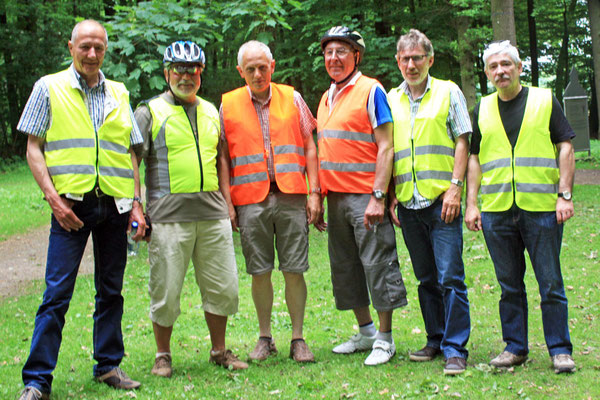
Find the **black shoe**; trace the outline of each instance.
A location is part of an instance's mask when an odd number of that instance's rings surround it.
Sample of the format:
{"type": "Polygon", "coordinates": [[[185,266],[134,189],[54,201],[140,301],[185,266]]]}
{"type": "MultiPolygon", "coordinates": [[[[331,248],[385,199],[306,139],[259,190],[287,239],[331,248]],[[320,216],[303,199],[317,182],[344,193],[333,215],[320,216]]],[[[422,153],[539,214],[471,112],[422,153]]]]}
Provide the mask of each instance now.
{"type": "Polygon", "coordinates": [[[450,357],[446,362],[444,369],[444,375],[455,375],[462,374],[466,369],[466,359],[461,357],[450,357]]]}
{"type": "Polygon", "coordinates": [[[440,349],[428,346],[426,346],[420,350],[413,352],[409,354],[409,359],[412,361],[422,362],[426,361],[430,361],[434,359],[434,358],[442,353],[440,349]]]}

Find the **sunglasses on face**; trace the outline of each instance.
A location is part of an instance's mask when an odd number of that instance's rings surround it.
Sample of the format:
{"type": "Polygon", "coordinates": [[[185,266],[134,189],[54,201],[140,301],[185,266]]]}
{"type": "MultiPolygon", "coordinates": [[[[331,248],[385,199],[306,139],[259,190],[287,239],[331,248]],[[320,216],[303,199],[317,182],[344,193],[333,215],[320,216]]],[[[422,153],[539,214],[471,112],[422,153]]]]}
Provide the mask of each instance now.
{"type": "Polygon", "coordinates": [[[180,76],[186,74],[186,73],[190,75],[197,75],[201,73],[202,72],[202,68],[200,66],[196,65],[188,66],[190,65],[171,65],[170,70],[180,76]]]}

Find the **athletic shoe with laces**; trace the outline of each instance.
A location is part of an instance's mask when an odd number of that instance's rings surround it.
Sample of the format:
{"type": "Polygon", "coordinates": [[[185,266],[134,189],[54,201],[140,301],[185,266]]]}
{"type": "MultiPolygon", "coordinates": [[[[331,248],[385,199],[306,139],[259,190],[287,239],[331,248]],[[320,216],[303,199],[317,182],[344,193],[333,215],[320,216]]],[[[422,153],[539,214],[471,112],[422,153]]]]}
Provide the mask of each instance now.
{"type": "Polygon", "coordinates": [[[49,400],[49,394],[45,393],[43,393],[38,389],[34,387],[30,386],[26,386],[23,390],[18,398],[18,400],[49,400]]]}
{"type": "Polygon", "coordinates": [[[351,337],[348,341],[341,344],[333,348],[333,353],[340,354],[349,354],[362,351],[366,351],[372,349],[373,345],[376,339],[375,335],[371,337],[362,335],[361,333],[357,333],[351,337]]]}
{"type": "Polygon", "coordinates": [[[559,374],[560,373],[570,373],[575,371],[576,369],[575,363],[571,355],[567,354],[559,354],[551,357],[553,364],[555,373],[559,374]]]}
{"type": "Polygon", "coordinates": [[[151,372],[154,375],[169,378],[172,376],[172,358],[170,354],[162,354],[155,358],[155,362],[151,372]]]}
{"type": "Polygon", "coordinates": [[[373,344],[372,351],[363,364],[370,366],[378,365],[386,363],[395,355],[396,349],[393,339],[391,343],[383,340],[377,339],[373,344]]]}

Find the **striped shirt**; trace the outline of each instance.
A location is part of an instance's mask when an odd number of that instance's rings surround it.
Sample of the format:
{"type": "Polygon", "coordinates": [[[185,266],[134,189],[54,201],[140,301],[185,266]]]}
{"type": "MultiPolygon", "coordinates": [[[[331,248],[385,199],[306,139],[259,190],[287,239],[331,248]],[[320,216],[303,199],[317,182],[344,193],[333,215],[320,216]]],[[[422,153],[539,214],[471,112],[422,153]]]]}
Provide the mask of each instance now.
{"type": "MultiPolygon", "coordinates": [[[[25,134],[32,135],[43,138],[50,127],[52,119],[48,86],[43,77],[36,82],[17,126],[17,130],[25,134]]],[[[88,110],[94,129],[96,133],[104,121],[104,106],[107,93],[104,74],[99,70],[99,84],[90,89],[86,81],[79,75],[72,63],[69,70],[73,73],[70,78],[72,86],[78,89],[82,92],[84,102],[88,110]]],[[[143,139],[133,115],[133,113],[130,106],[130,113],[132,124],[132,128],[130,136],[131,145],[143,143],[143,139]]]]}
{"type": "MultiPolygon", "coordinates": [[[[465,97],[457,85],[452,85],[450,92],[450,100],[449,111],[446,123],[447,133],[450,139],[454,141],[460,136],[466,134],[468,139],[472,132],[472,128],[465,97]]],[[[408,96],[410,107],[411,131],[413,131],[414,121],[424,95],[431,89],[431,76],[428,75],[426,88],[423,94],[415,100],[413,98],[406,80],[398,87],[408,96]]],[[[413,196],[409,201],[400,203],[406,208],[411,209],[423,209],[429,207],[435,202],[437,198],[432,199],[428,199],[422,196],[418,190],[415,181],[413,196]]]]}
{"type": "MultiPolygon", "coordinates": [[[[257,114],[263,137],[264,149],[268,155],[267,164],[270,181],[275,183],[275,177],[274,158],[271,146],[269,115],[269,110],[271,98],[271,90],[269,87],[269,94],[267,99],[263,101],[255,97],[250,88],[246,86],[250,95],[257,114]]],[[[300,94],[294,90],[293,95],[294,104],[298,110],[299,114],[299,120],[301,134],[305,139],[310,137],[312,141],[312,133],[316,126],[316,120],[300,94]]],[[[221,139],[226,142],[222,106],[222,104],[219,111],[221,130],[221,139]]]]}

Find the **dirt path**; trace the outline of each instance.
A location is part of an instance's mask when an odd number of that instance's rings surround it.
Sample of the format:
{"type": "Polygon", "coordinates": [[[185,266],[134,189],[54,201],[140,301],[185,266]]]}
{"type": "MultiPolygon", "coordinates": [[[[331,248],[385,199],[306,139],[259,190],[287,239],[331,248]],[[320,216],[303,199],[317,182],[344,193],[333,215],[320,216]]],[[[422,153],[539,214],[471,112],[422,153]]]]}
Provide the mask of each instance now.
{"type": "MultiPolygon", "coordinates": [[[[12,237],[5,241],[0,243],[0,285],[0,298],[15,296],[19,294],[23,288],[29,286],[31,280],[44,278],[48,241],[49,229],[47,226],[25,234],[12,237]]],[[[600,185],[600,170],[577,170],[575,176],[575,183],[585,185],[600,185]]],[[[89,240],[79,273],[86,274],[93,272],[93,255],[91,249],[91,240],[89,240]]]]}

